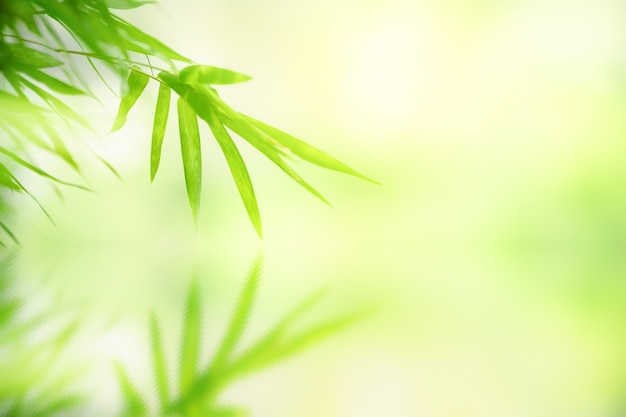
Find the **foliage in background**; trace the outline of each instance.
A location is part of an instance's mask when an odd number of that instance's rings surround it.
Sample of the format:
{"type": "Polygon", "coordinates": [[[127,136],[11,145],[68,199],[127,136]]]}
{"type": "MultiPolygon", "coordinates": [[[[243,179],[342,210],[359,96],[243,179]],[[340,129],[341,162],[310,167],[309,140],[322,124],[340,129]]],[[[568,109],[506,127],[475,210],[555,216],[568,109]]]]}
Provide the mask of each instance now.
{"type": "Polygon", "coordinates": [[[248,415],[247,410],[222,403],[220,397],[223,391],[235,382],[251,374],[262,370],[288,358],[350,325],[363,316],[368,310],[360,310],[324,321],[299,330],[294,328],[298,320],[322,299],[323,291],[318,292],[303,301],[260,337],[245,348],[239,346],[252,312],[261,273],[261,262],[260,257],[252,267],[239,296],[239,300],[228,325],[211,359],[202,358],[202,343],[205,338],[203,334],[200,287],[197,279],[192,280],[188,293],[180,343],[180,350],[175,372],[169,367],[157,316],[153,314],[150,320],[150,333],[152,364],[157,401],[156,406],[151,407],[149,390],[138,389],[122,365],[118,363],[116,369],[123,398],[122,417],[155,416],[159,415],[232,417],[248,415]]]}
{"type": "Polygon", "coordinates": [[[234,132],[263,154],[300,185],[325,202],[324,197],[299,175],[285,160],[296,157],[320,166],[362,178],[367,178],[324,152],[284,132],[234,110],[221,99],[213,85],[238,83],[250,79],[247,75],[211,66],[193,64],[191,60],[116,15],[112,10],[135,8],[150,2],[134,0],[0,0],[0,73],[5,84],[0,86],[0,106],[4,109],[0,125],[5,134],[0,144],[0,153],[5,158],[0,163],[0,185],[15,191],[28,192],[15,175],[16,167],[29,170],[57,184],[85,188],[82,184],[65,181],[47,172],[30,159],[29,147],[34,146],[55,154],[80,174],[80,168],[54,124],[62,122],[72,129],[91,129],[89,122],[64,102],[66,96],[92,95],[75,58],[85,59],[106,85],[100,66],[104,65],[124,80],[119,108],[111,130],[116,131],[124,125],[129,113],[151,79],[160,84],[153,125],[150,161],[150,176],[153,180],[158,170],[170,109],[172,90],[178,97],[176,106],[178,118],[180,142],[188,200],[196,223],[200,202],[202,178],[201,142],[198,127],[198,118],[208,124],[224,155],[248,215],[258,235],[262,236],[261,216],[249,173],[230,132],[234,132]],[[180,70],[176,63],[181,63],[186,66],[180,70]]]}

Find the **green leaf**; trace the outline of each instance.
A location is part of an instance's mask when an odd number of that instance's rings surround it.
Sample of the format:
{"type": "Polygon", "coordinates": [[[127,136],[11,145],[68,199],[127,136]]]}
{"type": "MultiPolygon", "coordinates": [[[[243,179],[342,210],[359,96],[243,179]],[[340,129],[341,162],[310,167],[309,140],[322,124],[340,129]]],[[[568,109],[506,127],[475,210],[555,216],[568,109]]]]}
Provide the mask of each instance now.
{"type": "Polygon", "coordinates": [[[170,105],[171,89],[165,84],[160,84],[157,102],[155,112],[153,126],[151,148],[150,173],[151,182],[153,181],[157,172],[160,163],[162,144],[164,139],[169,112],[170,105]]]}
{"type": "Polygon", "coordinates": [[[111,132],[117,131],[125,124],[127,115],[138,99],[148,84],[149,78],[139,70],[131,70],[127,79],[125,92],[120,102],[119,108],[114,122],[112,127],[111,132]]]}
{"type": "Polygon", "coordinates": [[[139,7],[148,4],[153,4],[157,2],[153,0],[106,0],[108,7],[112,9],[131,9],[139,7]]]}
{"type": "Polygon", "coordinates": [[[159,400],[161,408],[165,408],[169,401],[168,377],[166,360],[161,338],[158,320],[156,316],[152,314],[150,321],[150,337],[152,350],[153,368],[155,374],[156,386],[159,400]]]}
{"type": "Polygon", "coordinates": [[[20,71],[24,72],[30,77],[35,80],[45,85],[50,89],[57,92],[64,94],[71,95],[84,95],[85,93],[81,90],[58,79],[49,75],[44,72],[34,68],[20,68],[20,71]]]}
{"type": "Polygon", "coordinates": [[[220,120],[211,108],[207,108],[207,115],[209,119],[209,125],[226,159],[232,175],[249,217],[259,237],[262,238],[262,230],[261,219],[256,198],[250,177],[244,161],[239,152],[235,144],[220,120]]]}
{"type": "Polygon", "coordinates": [[[249,80],[253,77],[226,69],[204,65],[193,65],[185,68],[179,74],[180,81],[187,84],[230,84],[242,82],[249,80]]]}
{"type": "Polygon", "coordinates": [[[18,43],[8,43],[3,45],[4,50],[3,57],[3,64],[7,63],[12,66],[39,68],[55,67],[63,65],[63,62],[43,52],[30,48],[18,43]]]}
{"type": "Polygon", "coordinates": [[[24,160],[7,149],[3,147],[0,147],[0,153],[3,153],[16,162],[41,176],[49,179],[60,184],[77,188],[89,191],[86,187],[76,184],[63,181],[51,175],[34,165],[24,160]]]}
{"type": "Polygon", "coordinates": [[[197,368],[201,346],[201,306],[199,285],[195,277],[191,283],[186,302],[186,311],[185,313],[180,356],[179,392],[184,393],[190,387],[197,375],[197,368]]]}
{"type": "Polygon", "coordinates": [[[379,183],[363,175],[336,159],[324,152],[293,136],[253,118],[242,114],[242,117],[251,124],[271,137],[294,154],[307,161],[322,167],[355,176],[370,182],[379,183]]]}
{"type": "Polygon", "coordinates": [[[260,277],[262,259],[259,255],[255,261],[248,275],[240,296],[238,304],[232,315],[229,325],[218,349],[217,350],[211,365],[211,371],[218,372],[228,362],[243,334],[247,322],[250,316],[256,295],[260,277]]]}
{"type": "Polygon", "coordinates": [[[138,389],[135,387],[127,373],[126,369],[119,363],[115,363],[115,369],[123,399],[123,404],[124,408],[122,414],[125,417],[138,417],[147,415],[146,401],[141,396],[138,389]]]}
{"type": "Polygon", "coordinates": [[[192,107],[183,98],[179,98],[177,106],[178,108],[178,113],[181,147],[184,173],[187,193],[193,216],[197,227],[199,205],[200,205],[202,170],[201,147],[196,113],[192,107]]]}

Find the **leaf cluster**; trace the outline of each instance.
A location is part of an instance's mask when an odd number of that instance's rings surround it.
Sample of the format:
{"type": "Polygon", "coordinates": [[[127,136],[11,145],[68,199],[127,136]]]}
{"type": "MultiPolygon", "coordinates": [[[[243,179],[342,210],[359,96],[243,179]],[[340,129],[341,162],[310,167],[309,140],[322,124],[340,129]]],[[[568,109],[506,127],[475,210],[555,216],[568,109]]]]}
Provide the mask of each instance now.
{"type": "Polygon", "coordinates": [[[356,311],[300,329],[296,326],[298,320],[322,299],[324,292],[320,291],[305,299],[256,340],[244,347],[239,346],[251,315],[257,292],[261,271],[261,261],[259,257],[252,267],[241,290],[238,303],[231,316],[228,326],[210,358],[201,358],[203,332],[200,287],[197,279],[192,280],[186,300],[186,305],[180,342],[179,357],[175,373],[170,370],[157,315],[150,317],[150,340],[154,385],[158,402],[156,409],[149,407],[149,393],[141,390],[134,384],[123,366],[118,363],[116,368],[120,389],[123,395],[123,407],[121,415],[125,417],[158,416],[183,416],[224,417],[249,415],[245,409],[226,405],[221,402],[221,394],[233,383],[247,376],[265,369],[301,352],[312,345],[345,328],[364,316],[366,310],[356,311]]]}

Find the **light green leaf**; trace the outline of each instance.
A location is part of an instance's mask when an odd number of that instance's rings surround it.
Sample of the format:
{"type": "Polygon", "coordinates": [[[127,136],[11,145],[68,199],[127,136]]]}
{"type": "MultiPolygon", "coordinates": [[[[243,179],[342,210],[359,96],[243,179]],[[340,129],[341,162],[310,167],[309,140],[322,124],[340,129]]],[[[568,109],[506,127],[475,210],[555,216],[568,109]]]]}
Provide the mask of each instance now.
{"type": "Polygon", "coordinates": [[[235,144],[220,120],[211,108],[206,108],[207,114],[209,121],[209,125],[226,159],[232,175],[249,217],[259,237],[262,238],[262,230],[261,219],[254,191],[250,177],[243,159],[240,154],[235,144]]]}
{"type": "Polygon", "coordinates": [[[259,283],[262,261],[260,255],[255,261],[249,273],[242,291],[236,308],[234,311],[227,329],[219,347],[216,352],[210,368],[212,372],[217,372],[228,362],[243,334],[247,322],[250,316],[253,306],[259,283]]]}
{"type": "Polygon", "coordinates": [[[109,8],[114,9],[131,9],[139,7],[148,4],[153,4],[157,2],[153,0],[107,0],[106,2],[109,8]]]}
{"type": "Polygon", "coordinates": [[[43,52],[30,48],[18,43],[11,44],[3,44],[4,51],[3,62],[15,67],[23,67],[40,68],[55,67],[63,65],[63,62],[43,52]]]}
{"type": "Polygon", "coordinates": [[[130,110],[134,105],[144,90],[148,83],[149,79],[147,76],[140,71],[131,69],[126,82],[126,90],[120,102],[119,108],[114,122],[112,127],[111,132],[117,131],[125,124],[127,115],[130,110]]]}
{"type": "Polygon", "coordinates": [[[184,173],[187,193],[193,216],[197,226],[201,192],[202,169],[201,148],[197,117],[195,111],[183,98],[179,98],[177,106],[178,108],[178,113],[181,147],[184,173]]]}
{"type": "Polygon", "coordinates": [[[271,137],[294,154],[307,161],[325,168],[341,172],[375,183],[377,182],[363,175],[336,159],[324,152],[293,136],[253,118],[242,114],[241,116],[251,124],[271,137]]]}
{"type": "Polygon", "coordinates": [[[158,169],[160,163],[162,144],[164,139],[169,112],[170,105],[171,89],[165,84],[160,84],[157,102],[155,112],[153,126],[151,148],[150,173],[151,182],[153,181],[158,169]]]}
{"type": "Polygon", "coordinates": [[[226,69],[204,65],[193,65],[185,68],[179,74],[180,81],[187,84],[230,84],[242,82],[249,80],[253,77],[226,69]]]}
{"type": "Polygon", "coordinates": [[[197,375],[197,369],[201,346],[201,305],[199,285],[195,277],[191,283],[186,302],[186,308],[184,320],[180,358],[179,393],[185,393],[193,382],[197,375]]]}
{"type": "Polygon", "coordinates": [[[165,354],[162,342],[158,320],[156,316],[152,314],[150,321],[150,336],[152,352],[153,366],[153,370],[155,374],[156,386],[159,400],[161,408],[165,408],[169,401],[168,374],[165,354]]]}
{"type": "Polygon", "coordinates": [[[147,411],[146,402],[139,393],[139,391],[132,382],[125,368],[121,364],[116,362],[115,367],[116,374],[122,395],[123,401],[123,407],[122,416],[127,417],[141,417],[147,415],[147,411]]]}
{"type": "Polygon", "coordinates": [[[23,72],[33,79],[45,85],[50,89],[57,92],[64,94],[71,95],[82,95],[86,94],[83,91],[56,78],[51,76],[44,72],[34,68],[24,68],[19,70],[23,72]]]}

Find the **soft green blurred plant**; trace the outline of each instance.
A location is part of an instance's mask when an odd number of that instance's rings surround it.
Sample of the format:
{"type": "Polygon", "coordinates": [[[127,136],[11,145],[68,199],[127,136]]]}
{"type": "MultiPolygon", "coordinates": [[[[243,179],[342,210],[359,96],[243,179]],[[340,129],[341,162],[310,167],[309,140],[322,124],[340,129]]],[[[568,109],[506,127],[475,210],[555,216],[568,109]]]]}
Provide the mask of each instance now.
{"type": "Polygon", "coordinates": [[[243,159],[228,130],[236,133],[267,157],[296,182],[325,202],[324,197],[299,175],[285,160],[294,156],[325,168],[368,179],[328,154],[290,135],[232,109],[222,100],[213,86],[248,81],[250,76],[217,67],[193,64],[191,60],[116,15],[112,9],[132,9],[152,2],[135,0],[0,0],[0,73],[4,82],[0,87],[0,105],[3,109],[0,125],[5,134],[0,149],[6,162],[0,162],[0,185],[15,191],[28,192],[16,177],[16,167],[25,168],[57,184],[87,188],[83,185],[61,180],[29,160],[32,146],[51,152],[61,158],[79,174],[80,167],[55,125],[59,120],[72,129],[92,129],[89,122],[64,101],[66,96],[94,96],[74,58],[85,59],[104,83],[108,85],[98,65],[103,64],[124,81],[119,107],[111,131],[116,131],[125,125],[128,114],[151,80],[160,84],[155,112],[150,159],[150,176],[152,181],[158,170],[168,118],[172,91],[178,95],[177,106],[180,142],[188,200],[196,223],[200,202],[202,178],[201,142],[198,127],[198,117],[208,124],[224,155],[249,217],[258,235],[262,237],[261,217],[251,179],[243,159]],[[180,69],[177,62],[187,65],[180,69]]]}
{"type": "Polygon", "coordinates": [[[116,367],[120,388],[123,396],[123,410],[121,415],[125,417],[154,416],[160,415],[224,417],[249,415],[245,409],[225,405],[220,400],[221,393],[232,384],[254,373],[274,365],[302,351],[350,325],[369,312],[365,308],[299,329],[295,329],[296,322],[322,299],[324,292],[320,291],[305,299],[260,337],[245,348],[238,348],[251,315],[261,274],[261,258],[258,258],[250,270],[239,296],[239,300],[223,335],[210,359],[201,358],[202,342],[205,338],[202,323],[200,285],[197,278],[192,280],[188,292],[181,336],[178,369],[172,376],[163,344],[158,317],[154,314],[150,319],[150,336],[154,385],[156,389],[157,405],[154,409],[150,407],[149,393],[136,387],[122,365],[118,363],[116,367]]]}

